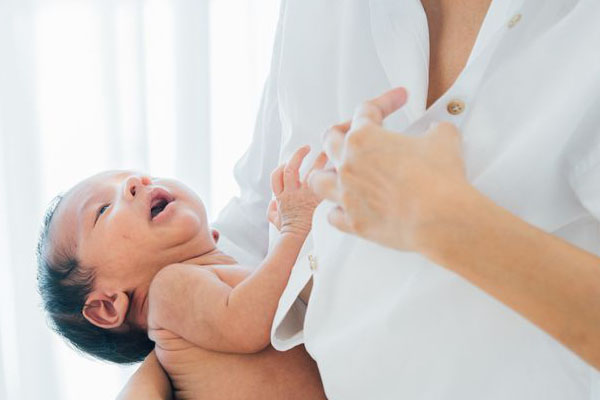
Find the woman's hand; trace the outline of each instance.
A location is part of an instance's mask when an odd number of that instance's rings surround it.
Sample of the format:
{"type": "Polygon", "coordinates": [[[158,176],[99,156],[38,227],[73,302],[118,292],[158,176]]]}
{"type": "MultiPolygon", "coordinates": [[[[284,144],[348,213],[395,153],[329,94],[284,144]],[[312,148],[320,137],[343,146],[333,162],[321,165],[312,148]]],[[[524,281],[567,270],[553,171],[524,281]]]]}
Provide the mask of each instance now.
{"type": "MultiPolygon", "coordinates": [[[[307,235],[311,229],[313,212],[321,200],[308,185],[307,179],[300,179],[299,170],[304,159],[310,151],[309,145],[300,148],[295,152],[287,163],[283,164],[273,171],[271,178],[271,186],[275,197],[271,202],[268,209],[268,219],[282,233],[291,233],[303,236],[307,235]]],[[[307,176],[313,171],[321,170],[325,166],[327,159],[325,153],[321,153],[316,158],[307,176]]]]}
{"type": "Polygon", "coordinates": [[[496,204],[468,184],[464,175],[459,136],[456,127],[447,123],[438,124],[420,137],[408,137],[384,129],[381,125],[384,118],[404,104],[407,95],[403,89],[396,89],[358,107],[352,122],[332,127],[326,134],[325,150],[335,166],[334,170],[313,172],[309,181],[316,193],[338,204],[329,216],[330,222],[340,229],[393,248],[420,252],[437,264],[457,273],[518,312],[560,341],[595,367],[600,369],[600,268],[600,258],[529,224],[496,204]]]}
{"type": "Polygon", "coordinates": [[[461,143],[458,131],[451,123],[441,123],[433,126],[424,134],[419,137],[410,137],[382,128],[383,120],[406,103],[407,93],[402,87],[390,91],[358,107],[351,122],[334,126],[325,133],[325,150],[334,166],[334,170],[316,171],[309,178],[310,185],[317,194],[338,204],[329,216],[330,223],[342,231],[349,232],[392,248],[418,251],[424,244],[428,229],[433,224],[444,223],[446,212],[451,212],[453,203],[450,199],[467,186],[461,154],[461,143]]]}
{"type": "Polygon", "coordinates": [[[395,89],[359,107],[351,122],[332,127],[326,134],[325,148],[334,165],[334,170],[313,172],[309,181],[316,193],[338,204],[329,216],[330,222],[340,229],[393,248],[419,252],[435,263],[457,273],[524,316],[568,347],[596,368],[600,368],[600,278],[600,258],[529,224],[498,205],[471,186],[465,178],[459,136],[455,127],[447,123],[438,124],[419,137],[408,137],[384,129],[381,125],[382,120],[406,102],[406,92],[402,89],[395,89]]]}

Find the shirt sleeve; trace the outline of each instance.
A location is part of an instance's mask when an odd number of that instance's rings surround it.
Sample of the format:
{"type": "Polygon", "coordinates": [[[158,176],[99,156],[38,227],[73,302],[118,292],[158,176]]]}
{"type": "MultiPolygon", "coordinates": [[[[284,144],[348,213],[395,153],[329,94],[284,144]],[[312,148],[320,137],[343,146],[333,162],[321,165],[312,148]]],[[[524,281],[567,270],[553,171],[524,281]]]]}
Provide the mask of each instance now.
{"type": "Polygon", "coordinates": [[[266,213],[271,198],[270,179],[271,172],[278,166],[281,142],[281,123],[279,117],[277,89],[283,19],[285,4],[285,0],[280,4],[280,14],[275,39],[269,76],[266,82],[251,144],[243,156],[236,164],[234,171],[235,178],[240,188],[240,196],[233,198],[219,214],[213,225],[220,233],[219,245],[225,251],[233,256],[240,263],[248,265],[258,265],[267,253],[269,238],[269,229],[266,213]]]}

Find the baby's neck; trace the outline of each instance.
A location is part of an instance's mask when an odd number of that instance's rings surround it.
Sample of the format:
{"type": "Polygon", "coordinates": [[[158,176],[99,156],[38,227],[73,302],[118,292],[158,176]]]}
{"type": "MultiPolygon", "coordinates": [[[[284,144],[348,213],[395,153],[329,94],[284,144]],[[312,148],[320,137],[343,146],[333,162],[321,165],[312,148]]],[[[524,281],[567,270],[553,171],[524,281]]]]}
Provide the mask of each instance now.
{"type": "Polygon", "coordinates": [[[232,257],[226,254],[216,247],[214,249],[204,254],[195,257],[186,261],[181,262],[185,264],[208,265],[222,265],[237,264],[237,261],[232,257]]]}

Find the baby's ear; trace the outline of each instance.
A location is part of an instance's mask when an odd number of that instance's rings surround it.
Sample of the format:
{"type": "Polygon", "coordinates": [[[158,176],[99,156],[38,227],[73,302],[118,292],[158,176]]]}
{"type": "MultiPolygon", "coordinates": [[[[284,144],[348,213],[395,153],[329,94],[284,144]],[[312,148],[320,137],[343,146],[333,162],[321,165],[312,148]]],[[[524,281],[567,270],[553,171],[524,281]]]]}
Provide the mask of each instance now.
{"type": "Polygon", "coordinates": [[[122,292],[109,293],[98,291],[94,291],[89,294],[84,307],[83,312],[84,317],[91,323],[96,326],[106,329],[115,328],[121,326],[124,322],[126,318],[129,305],[129,298],[126,293],[122,292]]]}
{"type": "Polygon", "coordinates": [[[214,240],[216,244],[217,242],[218,244],[219,236],[220,238],[220,233],[215,229],[211,229],[211,233],[214,240]]]}

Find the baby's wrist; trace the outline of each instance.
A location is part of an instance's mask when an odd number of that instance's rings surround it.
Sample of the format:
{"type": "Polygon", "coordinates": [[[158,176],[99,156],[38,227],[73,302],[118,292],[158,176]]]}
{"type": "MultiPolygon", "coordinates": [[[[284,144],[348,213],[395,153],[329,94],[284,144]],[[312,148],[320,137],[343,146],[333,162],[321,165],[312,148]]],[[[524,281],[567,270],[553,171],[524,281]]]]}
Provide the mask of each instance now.
{"type": "Polygon", "coordinates": [[[311,221],[292,221],[286,222],[285,220],[282,224],[280,231],[282,235],[284,234],[296,236],[304,240],[309,233],[311,229],[311,221]]]}

